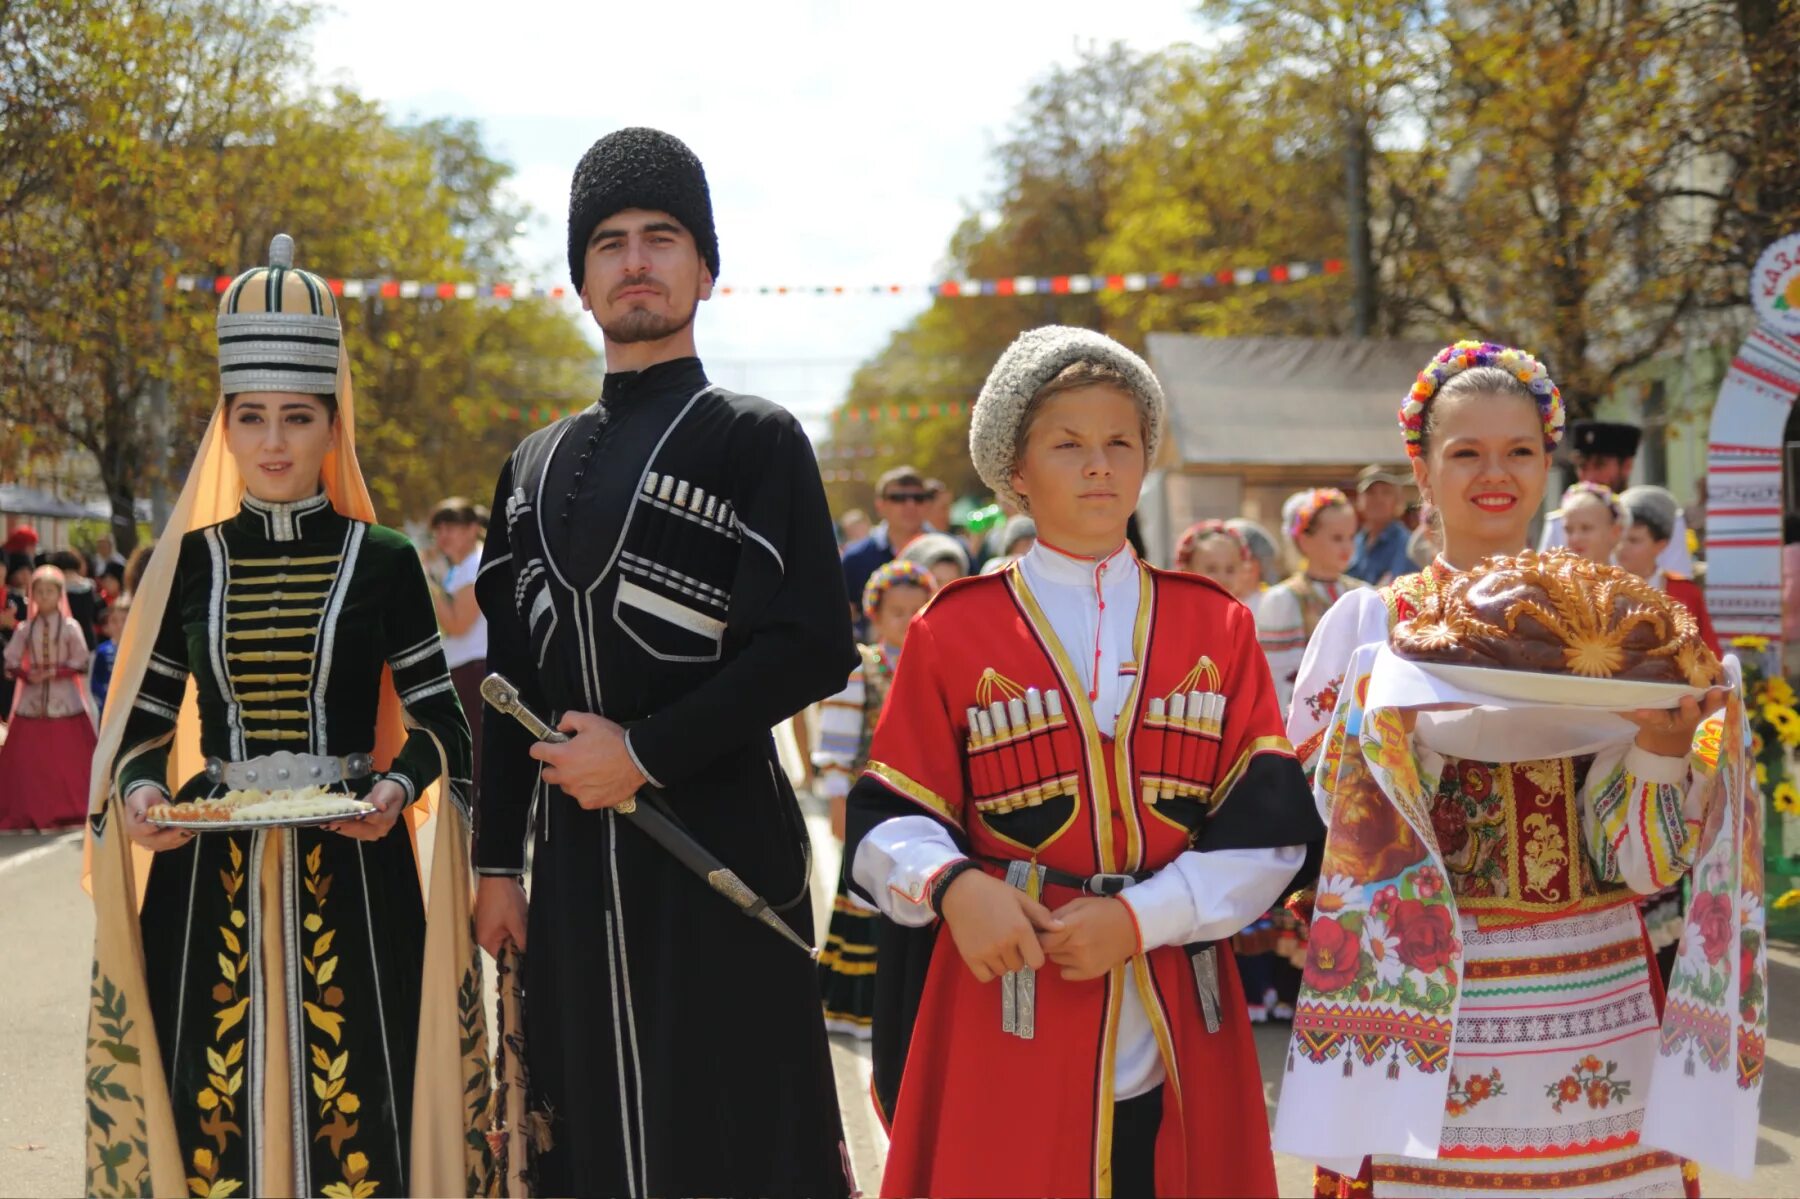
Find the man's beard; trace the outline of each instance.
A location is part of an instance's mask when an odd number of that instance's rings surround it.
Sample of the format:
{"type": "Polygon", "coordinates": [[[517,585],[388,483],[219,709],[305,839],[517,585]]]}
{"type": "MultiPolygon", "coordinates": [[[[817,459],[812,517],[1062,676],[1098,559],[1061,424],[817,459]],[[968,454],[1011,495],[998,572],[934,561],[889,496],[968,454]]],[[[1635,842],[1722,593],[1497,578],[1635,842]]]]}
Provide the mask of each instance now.
{"type": "Polygon", "coordinates": [[[673,336],[689,326],[696,316],[698,303],[697,299],[685,315],[680,317],[664,315],[640,308],[629,310],[610,322],[602,323],[601,327],[608,341],[622,345],[658,341],[673,336]]]}

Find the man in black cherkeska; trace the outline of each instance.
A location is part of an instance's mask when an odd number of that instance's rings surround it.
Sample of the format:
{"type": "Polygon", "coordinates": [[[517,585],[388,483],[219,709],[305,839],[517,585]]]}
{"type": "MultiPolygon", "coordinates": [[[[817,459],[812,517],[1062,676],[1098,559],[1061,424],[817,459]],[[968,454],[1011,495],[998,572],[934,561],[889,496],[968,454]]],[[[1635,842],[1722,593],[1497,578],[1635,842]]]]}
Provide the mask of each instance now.
{"type": "Polygon", "coordinates": [[[813,965],[791,945],[746,918],[612,809],[643,789],[811,940],[806,829],[769,735],[772,725],[838,689],[856,663],[830,517],[808,438],[777,404],[710,385],[695,350],[692,320],[718,274],[718,247],[703,166],[680,140],[640,127],[603,137],[582,158],[572,184],[568,235],[572,279],[604,334],[608,372],[598,404],[526,437],[502,469],[476,592],[490,629],[489,666],[518,684],[523,699],[573,737],[567,745],[536,745],[516,722],[489,710],[477,824],[477,936],[489,950],[528,944],[524,1018],[533,1107],[550,1115],[553,1146],[536,1160],[539,1194],[845,1194],[851,1189],[813,965]],[[530,914],[522,885],[528,813],[538,796],[530,914]]]}

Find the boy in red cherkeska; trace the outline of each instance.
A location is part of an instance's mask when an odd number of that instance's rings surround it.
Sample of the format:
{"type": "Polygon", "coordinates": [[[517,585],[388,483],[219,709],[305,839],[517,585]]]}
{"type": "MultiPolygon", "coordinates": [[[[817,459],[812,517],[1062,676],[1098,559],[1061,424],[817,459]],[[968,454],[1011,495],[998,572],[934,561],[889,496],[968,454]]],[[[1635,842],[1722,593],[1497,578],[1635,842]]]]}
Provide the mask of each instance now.
{"type": "Polygon", "coordinates": [[[1283,727],[1250,612],[1210,580],[1148,568],[1131,553],[1125,529],[1164,426],[1164,396],[1146,364],[1114,341],[1082,330],[1050,327],[1024,334],[996,365],[975,408],[970,449],[985,482],[1036,519],[1038,545],[1003,572],[951,584],[917,617],[862,779],[850,795],[847,847],[855,886],[886,915],[874,1026],[877,1100],[892,1129],[883,1195],[1266,1195],[1276,1188],[1258,1064],[1230,952],[1214,945],[1258,917],[1293,883],[1323,831],[1283,727]]]}

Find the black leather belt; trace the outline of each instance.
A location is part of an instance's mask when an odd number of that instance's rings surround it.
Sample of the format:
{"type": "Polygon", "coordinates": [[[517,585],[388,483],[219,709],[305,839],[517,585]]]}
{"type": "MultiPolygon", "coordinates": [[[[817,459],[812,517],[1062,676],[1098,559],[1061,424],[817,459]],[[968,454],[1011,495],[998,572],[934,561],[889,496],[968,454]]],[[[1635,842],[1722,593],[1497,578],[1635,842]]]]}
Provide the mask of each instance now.
{"type": "MultiPolygon", "coordinates": [[[[1142,871],[1123,873],[1100,873],[1084,876],[1050,867],[1039,865],[1043,883],[1079,890],[1085,894],[1096,896],[1115,896],[1130,886],[1147,880],[1153,876],[1153,871],[1142,871]]],[[[989,858],[989,862],[1004,869],[1009,864],[1009,860],[989,858]]]]}

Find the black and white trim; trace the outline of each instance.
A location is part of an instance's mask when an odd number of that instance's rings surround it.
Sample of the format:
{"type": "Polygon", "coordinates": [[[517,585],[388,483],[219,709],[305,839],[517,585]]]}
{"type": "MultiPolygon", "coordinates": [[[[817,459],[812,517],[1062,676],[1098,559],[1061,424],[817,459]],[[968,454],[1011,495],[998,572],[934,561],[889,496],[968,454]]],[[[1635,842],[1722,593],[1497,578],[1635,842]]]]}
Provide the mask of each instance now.
{"type": "Polygon", "coordinates": [[[260,521],[262,534],[269,541],[283,543],[300,540],[304,519],[330,508],[331,502],[328,493],[321,491],[307,499],[289,502],[262,501],[246,491],[242,499],[242,512],[260,521]]]}
{"type": "Polygon", "coordinates": [[[324,754],[329,752],[326,733],[325,702],[333,660],[337,625],[356,569],[358,557],[369,526],[359,521],[351,521],[348,526],[343,547],[340,568],[330,587],[319,629],[316,658],[316,677],[309,703],[310,742],[313,753],[324,754]]]}

